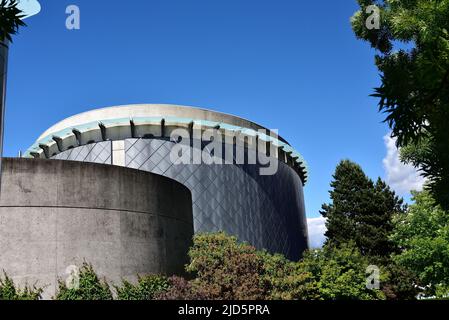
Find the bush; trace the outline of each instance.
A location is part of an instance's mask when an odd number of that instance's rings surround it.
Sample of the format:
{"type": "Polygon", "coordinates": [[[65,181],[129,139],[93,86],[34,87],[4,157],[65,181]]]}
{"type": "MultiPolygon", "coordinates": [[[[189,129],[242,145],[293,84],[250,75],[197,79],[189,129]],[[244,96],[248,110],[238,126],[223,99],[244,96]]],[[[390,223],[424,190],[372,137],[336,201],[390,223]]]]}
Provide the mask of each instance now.
{"type": "Polygon", "coordinates": [[[156,295],[155,298],[157,300],[208,300],[209,296],[207,292],[203,291],[202,287],[198,287],[194,281],[189,281],[183,278],[177,276],[173,276],[168,279],[169,283],[169,289],[156,295]]]}
{"type": "Polygon", "coordinates": [[[8,277],[4,271],[4,277],[0,279],[0,300],[40,300],[43,290],[42,288],[32,287],[26,286],[22,289],[17,288],[14,283],[12,279],[8,277]]]}
{"type": "Polygon", "coordinates": [[[415,300],[421,290],[420,289],[419,280],[416,275],[411,271],[402,266],[398,265],[392,262],[385,267],[385,271],[387,274],[388,279],[383,283],[381,289],[385,295],[388,300],[415,300]]]}
{"type": "Polygon", "coordinates": [[[322,300],[370,300],[385,299],[383,292],[379,290],[371,290],[366,287],[366,278],[367,280],[366,270],[369,264],[366,257],[362,256],[356,246],[352,243],[347,243],[338,247],[330,245],[326,246],[322,249],[305,252],[304,259],[300,262],[300,266],[303,271],[308,272],[313,275],[318,289],[318,297],[322,300]]]}
{"type": "Polygon", "coordinates": [[[161,294],[167,291],[170,287],[169,280],[165,276],[157,275],[147,275],[149,276],[139,277],[138,278],[137,284],[133,284],[127,281],[123,281],[122,287],[115,287],[117,294],[117,300],[153,300],[156,296],[161,294]]]}
{"type": "MultiPolygon", "coordinates": [[[[388,299],[412,299],[415,294],[412,284],[413,280],[408,271],[401,266],[391,264],[382,269],[380,281],[383,290],[371,290],[366,287],[368,258],[362,255],[354,243],[336,245],[327,245],[322,249],[309,251],[304,254],[304,258],[298,262],[290,261],[280,254],[271,254],[265,251],[260,251],[245,243],[239,243],[236,238],[222,233],[200,234],[194,237],[194,243],[189,252],[190,264],[186,266],[186,270],[195,276],[190,280],[175,276],[169,278],[159,275],[150,275],[138,278],[136,285],[124,280],[121,286],[115,288],[118,300],[315,300],[339,300],[343,299],[364,300],[388,299]]],[[[58,300],[112,300],[113,296],[107,282],[99,279],[91,264],[84,263],[79,272],[79,284],[70,287],[60,280],[58,292],[54,298],[58,300]]],[[[9,278],[5,276],[5,280],[0,281],[0,299],[38,299],[42,290],[27,288],[23,291],[17,291],[9,278]]],[[[439,287],[441,296],[447,296],[447,287],[439,287]]]]}
{"type": "Polygon", "coordinates": [[[252,300],[263,299],[265,295],[263,283],[260,275],[263,273],[263,264],[257,253],[255,248],[245,243],[238,243],[236,238],[228,236],[224,233],[219,233],[215,234],[200,234],[194,236],[194,243],[189,252],[191,261],[186,270],[195,274],[197,277],[194,282],[207,296],[211,300],[252,300]]]}
{"type": "Polygon", "coordinates": [[[63,280],[59,280],[59,289],[55,297],[56,300],[112,300],[113,298],[111,291],[108,284],[105,280],[100,280],[98,276],[91,265],[85,262],[80,269],[79,276],[79,285],[69,286],[69,288],[63,280]]]}
{"type": "Polygon", "coordinates": [[[305,271],[301,268],[299,263],[290,261],[280,254],[273,255],[263,251],[258,253],[263,263],[263,270],[262,279],[265,285],[266,293],[265,299],[276,300],[297,300],[318,299],[318,291],[317,284],[312,274],[312,273],[305,271]]]}
{"type": "Polygon", "coordinates": [[[281,255],[272,255],[264,251],[257,251],[254,247],[244,243],[239,243],[235,237],[227,236],[224,232],[214,234],[203,234],[194,236],[194,244],[189,253],[191,261],[186,270],[193,273],[197,276],[192,282],[194,288],[208,299],[230,300],[307,299],[316,298],[317,290],[312,274],[301,269],[298,263],[292,262],[281,255]]]}
{"type": "Polygon", "coordinates": [[[449,214],[438,205],[430,192],[426,191],[420,192],[412,192],[415,203],[409,206],[408,212],[404,215],[399,215],[394,218],[394,231],[391,238],[401,250],[401,252],[393,256],[393,261],[398,265],[408,270],[416,275],[419,281],[419,285],[425,288],[424,296],[442,298],[446,298],[449,293],[449,277],[449,214]]]}

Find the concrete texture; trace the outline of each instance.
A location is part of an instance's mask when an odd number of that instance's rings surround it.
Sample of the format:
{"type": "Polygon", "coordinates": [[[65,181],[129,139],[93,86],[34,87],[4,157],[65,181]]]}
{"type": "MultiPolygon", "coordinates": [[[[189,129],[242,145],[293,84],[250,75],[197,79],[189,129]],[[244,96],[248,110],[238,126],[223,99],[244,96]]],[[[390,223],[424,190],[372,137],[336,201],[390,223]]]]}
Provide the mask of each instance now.
{"type": "Polygon", "coordinates": [[[122,278],[135,279],[137,274],[160,273],[169,274],[182,274],[193,232],[192,203],[190,191],[179,183],[166,177],[122,167],[79,162],[35,159],[4,159],[0,203],[0,266],[15,280],[22,284],[26,282],[46,286],[45,297],[49,298],[55,293],[57,278],[66,279],[66,267],[87,261],[93,264],[99,274],[118,284],[122,278]]]}
{"type": "MultiPolygon", "coordinates": [[[[126,118],[130,119],[138,117],[155,117],[159,116],[170,117],[191,118],[198,119],[221,122],[255,130],[264,129],[264,127],[253,122],[233,115],[195,107],[164,104],[136,104],[132,105],[116,106],[92,110],[72,116],[56,124],[47,130],[40,136],[38,140],[65,128],[73,127],[93,121],[106,120],[121,118],[126,118]]],[[[285,141],[281,137],[280,140],[285,141]]]]}

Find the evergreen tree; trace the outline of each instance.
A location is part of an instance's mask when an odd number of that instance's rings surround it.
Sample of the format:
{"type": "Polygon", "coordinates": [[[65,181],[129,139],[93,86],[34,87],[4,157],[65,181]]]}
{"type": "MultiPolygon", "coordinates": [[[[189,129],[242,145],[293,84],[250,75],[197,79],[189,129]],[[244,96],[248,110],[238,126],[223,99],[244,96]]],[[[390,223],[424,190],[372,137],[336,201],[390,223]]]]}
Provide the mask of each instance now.
{"type": "Polygon", "coordinates": [[[403,201],[397,197],[393,191],[379,178],[376,183],[367,177],[360,166],[348,160],[344,160],[337,167],[331,185],[330,197],[333,203],[323,205],[321,213],[327,220],[326,245],[340,245],[353,241],[363,255],[374,257],[383,261],[388,260],[391,253],[395,251],[395,246],[388,238],[393,229],[392,218],[394,214],[404,212],[403,201]]]}

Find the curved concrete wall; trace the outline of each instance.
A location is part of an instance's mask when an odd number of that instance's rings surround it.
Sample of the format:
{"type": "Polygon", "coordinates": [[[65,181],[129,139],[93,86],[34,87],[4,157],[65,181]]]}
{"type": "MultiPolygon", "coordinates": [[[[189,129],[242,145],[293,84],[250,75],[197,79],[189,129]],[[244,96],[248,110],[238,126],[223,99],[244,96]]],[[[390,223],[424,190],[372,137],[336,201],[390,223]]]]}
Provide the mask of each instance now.
{"type": "Polygon", "coordinates": [[[79,162],[29,159],[4,159],[0,206],[0,267],[6,270],[16,281],[48,285],[45,296],[49,297],[54,293],[58,276],[64,279],[67,266],[80,264],[85,260],[92,263],[100,275],[105,276],[111,281],[117,283],[123,278],[133,279],[137,274],[160,273],[182,275],[193,233],[192,203],[190,191],[178,182],[162,176],[127,168],[79,162]]]}

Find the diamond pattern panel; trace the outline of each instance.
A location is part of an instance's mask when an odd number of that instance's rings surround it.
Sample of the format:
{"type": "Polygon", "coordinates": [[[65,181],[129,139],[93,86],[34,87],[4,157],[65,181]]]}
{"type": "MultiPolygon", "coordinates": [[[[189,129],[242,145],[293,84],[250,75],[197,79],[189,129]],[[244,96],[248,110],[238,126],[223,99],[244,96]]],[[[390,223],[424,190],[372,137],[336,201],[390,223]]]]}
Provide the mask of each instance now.
{"type": "Polygon", "coordinates": [[[104,164],[112,164],[112,141],[106,141],[104,142],[94,143],[67,150],[51,158],[53,159],[62,160],[69,160],[76,161],[97,163],[104,164]]]}

